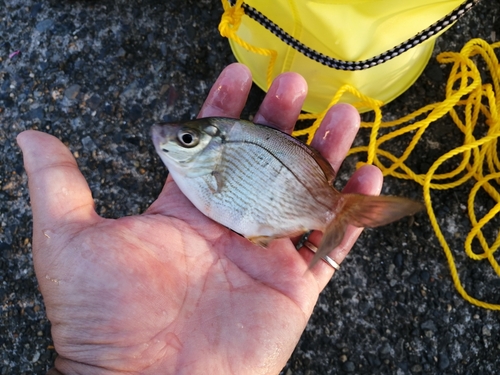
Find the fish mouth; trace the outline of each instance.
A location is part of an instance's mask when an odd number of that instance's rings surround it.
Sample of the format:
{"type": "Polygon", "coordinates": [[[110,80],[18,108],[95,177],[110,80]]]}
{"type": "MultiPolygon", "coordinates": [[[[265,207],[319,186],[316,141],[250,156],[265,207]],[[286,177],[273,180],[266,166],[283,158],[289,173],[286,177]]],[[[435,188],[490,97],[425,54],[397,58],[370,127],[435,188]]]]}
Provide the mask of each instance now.
{"type": "Polygon", "coordinates": [[[161,144],[165,138],[166,134],[165,133],[165,128],[160,124],[154,124],[151,128],[150,133],[151,131],[151,137],[155,146],[159,148],[161,144]]]}

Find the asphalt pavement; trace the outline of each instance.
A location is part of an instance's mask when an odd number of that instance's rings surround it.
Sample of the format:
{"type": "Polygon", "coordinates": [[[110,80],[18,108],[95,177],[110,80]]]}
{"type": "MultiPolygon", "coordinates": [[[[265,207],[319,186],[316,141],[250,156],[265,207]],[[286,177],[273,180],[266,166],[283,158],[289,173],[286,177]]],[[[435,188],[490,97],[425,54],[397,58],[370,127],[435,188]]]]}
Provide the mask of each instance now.
{"type": "MultiPolygon", "coordinates": [[[[92,190],[98,214],[113,218],[142,213],[159,193],[167,174],[150,141],[149,127],[157,120],[183,120],[195,117],[211,86],[222,69],[235,60],[226,40],[219,36],[217,28],[222,12],[221,2],[214,0],[186,1],[136,0],[64,1],[0,0],[0,146],[0,303],[0,374],[43,374],[51,367],[56,354],[51,340],[50,329],[34,272],[31,253],[32,220],[26,177],[15,136],[25,129],[38,129],[56,136],[69,146],[92,190]]],[[[314,313],[283,374],[493,374],[500,372],[500,313],[471,305],[458,294],[452,282],[446,259],[425,212],[379,229],[366,231],[320,297],[314,313]]],[[[385,119],[395,119],[425,105],[442,100],[450,67],[436,63],[435,54],[444,51],[459,51],[468,40],[479,37],[491,43],[500,39],[500,0],[483,0],[477,7],[438,39],[433,57],[422,75],[406,93],[383,108],[385,119]]],[[[435,208],[456,259],[459,274],[467,290],[476,298],[500,304],[500,279],[487,264],[469,261],[464,254],[463,241],[471,226],[464,209],[470,185],[435,194],[435,208]]],[[[453,144],[460,145],[462,140],[447,117],[431,131],[429,140],[421,146],[417,163],[424,169],[453,144]]],[[[422,200],[422,187],[410,181],[387,178],[382,192],[422,200]]],[[[254,87],[242,117],[247,119],[255,113],[263,96],[262,90],[254,87]]],[[[339,174],[336,186],[341,187],[353,171],[356,159],[347,160],[339,174]]],[[[364,145],[370,134],[364,130],[355,142],[364,145]]],[[[489,203],[486,197],[480,198],[486,207],[489,203]]],[[[368,121],[372,115],[368,113],[362,116],[368,121]]]]}

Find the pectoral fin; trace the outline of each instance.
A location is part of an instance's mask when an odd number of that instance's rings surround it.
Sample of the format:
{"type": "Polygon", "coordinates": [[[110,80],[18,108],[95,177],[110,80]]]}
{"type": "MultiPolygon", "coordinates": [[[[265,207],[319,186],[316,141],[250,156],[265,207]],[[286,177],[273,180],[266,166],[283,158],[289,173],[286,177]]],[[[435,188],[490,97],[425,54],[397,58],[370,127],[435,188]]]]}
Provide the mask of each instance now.
{"type": "Polygon", "coordinates": [[[214,183],[212,187],[213,187],[213,191],[214,193],[218,193],[222,191],[223,185],[223,179],[222,175],[219,171],[215,170],[212,173],[212,180],[214,183]]]}
{"type": "Polygon", "coordinates": [[[209,181],[207,182],[210,189],[213,194],[222,192],[224,185],[224,175],[223,173],[224,167],[222,163],[223,148],[220,148],[216,155],[213,159],[213,164],[215,167],[209,175],[209,181]]]}
{"type": "Polygon", "coordinates": [[[211,173],[207,174],[204,178],[204,179],[212,194],[220,193],[222,191],[223,185],[223,179],[222,174],[216,171],[212,171],[211,173]]]}

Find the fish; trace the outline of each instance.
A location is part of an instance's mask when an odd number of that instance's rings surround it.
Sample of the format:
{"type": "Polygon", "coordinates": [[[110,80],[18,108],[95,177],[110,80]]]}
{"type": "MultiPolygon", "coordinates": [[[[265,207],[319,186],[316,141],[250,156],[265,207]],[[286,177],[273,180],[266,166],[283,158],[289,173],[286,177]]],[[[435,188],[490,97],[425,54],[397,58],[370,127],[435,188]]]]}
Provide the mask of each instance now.
{"type": "Polygon", "coordinates": [[[208,217],[261,246],[266,246],[274,239],[295,237],[315,229],[324,233],[310,267],[340,244],[349,224],[358,227],[375,227],[384,225],[421,210],[424,206],[419,202],[402,197],[386,196],[373,196],[341,193],[333,187],[335,172],[330,164],[318,151],[295,138],[275,128],[240,119],[217,117],[207,117],[179,123],[157,123],[151,127],[152,141],[158,154],[181,191],[199,211],[208,217]]]}

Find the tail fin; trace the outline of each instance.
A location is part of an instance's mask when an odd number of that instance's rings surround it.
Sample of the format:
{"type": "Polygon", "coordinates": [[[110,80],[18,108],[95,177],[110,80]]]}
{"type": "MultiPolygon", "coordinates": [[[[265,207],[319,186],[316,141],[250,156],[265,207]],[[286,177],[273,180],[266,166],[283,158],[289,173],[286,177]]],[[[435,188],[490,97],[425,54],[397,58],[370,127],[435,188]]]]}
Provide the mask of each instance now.
{"type": "Polygon", "coordinates": [[[397,220],[405,216],[414,214],[425,207],[420,203],[406,198],[386,196],[371,196],[352,194],[342,194],[343,205],[340,211],[327,226],[321,243],[309,267],[310,268],[319,260],[330,252],[340,244],[344,236],[348,223],[357,227],[375,227],[384,225],[397,220]]]}

